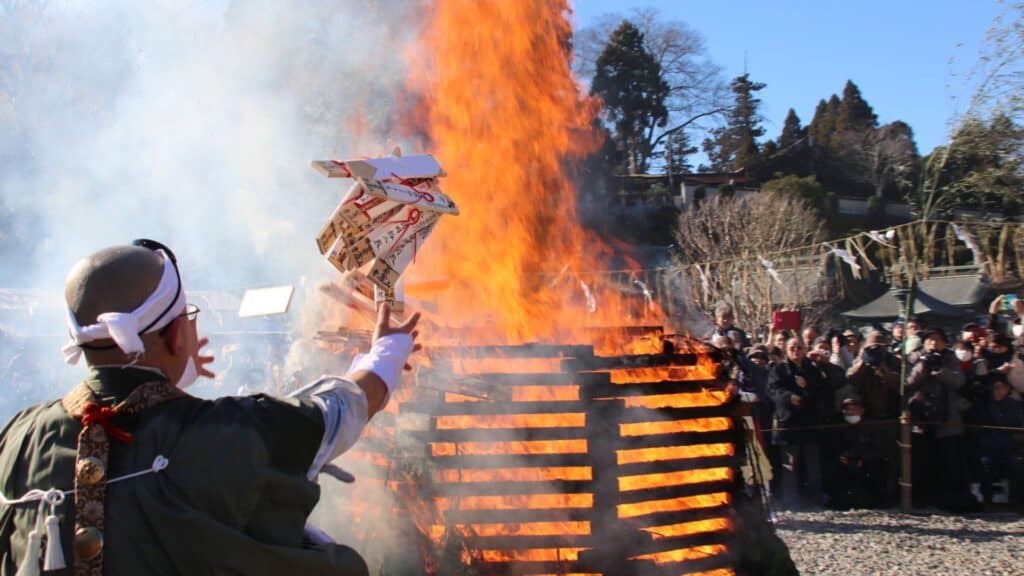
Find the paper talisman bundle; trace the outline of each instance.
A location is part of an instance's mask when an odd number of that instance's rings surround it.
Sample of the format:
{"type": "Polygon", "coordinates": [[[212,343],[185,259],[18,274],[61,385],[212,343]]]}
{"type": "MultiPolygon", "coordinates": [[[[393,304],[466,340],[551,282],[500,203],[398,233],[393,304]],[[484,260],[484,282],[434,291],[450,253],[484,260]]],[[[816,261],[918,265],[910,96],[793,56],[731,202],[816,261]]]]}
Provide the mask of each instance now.
{"type": "Polygon", "coordinates": [[[411,262],[442,216],[446,214],[458,215],[458,209],[452,200],[439,189],[438,182],[445,172],[431,155],[399,156],[397,149],[394,157],[345,161],[313,161],[312,167],[329,178],[347,178],[355,180],[316,240],[320,253],[326,256],[329,262],[343,273],[364,273],[377,289],[393,300],[399,277],[411,262]]]}

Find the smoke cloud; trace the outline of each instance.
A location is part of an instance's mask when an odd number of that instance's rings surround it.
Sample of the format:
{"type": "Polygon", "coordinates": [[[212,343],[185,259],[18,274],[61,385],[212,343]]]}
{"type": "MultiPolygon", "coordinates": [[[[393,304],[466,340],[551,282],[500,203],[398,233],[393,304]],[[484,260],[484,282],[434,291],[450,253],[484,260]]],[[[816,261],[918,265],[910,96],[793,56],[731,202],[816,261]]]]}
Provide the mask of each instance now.
{"type": "MultiPolygon", "coordinates": [[[[316,252],[314,238],[344,191],[345,182],[328,181],[310,168],[310,160],[385,153],[397,144],[399,101],[405,85],[404,40],[417,37],[410,3],[395,0],[91,1],[0,0],[0,262],[0,380],[6,384],[0,407],[0,421],[33,402],[59,397],[85,374],[83,368],[62,365],[59,350],[64,338],[61,284],[72,263],[96,249],[145,237],[160,240],[176,251],[188,289],[223,290],[238,295],[247,287],[304,282],[310,291],[318,279],[338,275],[316,252]]],[[[242,343],[234,359],[260,357],[271,345],[242,343]]],[[[225,382],[219,393],[232,393],[251,382],[225,382]]],[[[329,529],[346,525],[346,513],[334,514],[329,529]]],[[[293,309],[294,326],[316,328],[293,309]]],[[[229,351],[213,337],[213,353],[229,351]]]]}

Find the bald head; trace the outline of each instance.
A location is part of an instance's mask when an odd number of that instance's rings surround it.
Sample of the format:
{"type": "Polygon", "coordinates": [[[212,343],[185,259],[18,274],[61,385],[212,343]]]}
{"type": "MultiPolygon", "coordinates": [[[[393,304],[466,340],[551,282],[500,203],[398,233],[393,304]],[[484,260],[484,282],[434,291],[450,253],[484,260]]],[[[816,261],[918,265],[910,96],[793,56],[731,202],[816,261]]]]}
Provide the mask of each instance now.
{"type": "Polygon", "coordinates": [[[130,312],[143,303],[159,284],[163,271],[162,257],[152,250],[134,246],[115,246],[96,252],[75,264],[65,281],[65,299],[80,325],[94,324],[98,315],[107,312],[130,312]]]}

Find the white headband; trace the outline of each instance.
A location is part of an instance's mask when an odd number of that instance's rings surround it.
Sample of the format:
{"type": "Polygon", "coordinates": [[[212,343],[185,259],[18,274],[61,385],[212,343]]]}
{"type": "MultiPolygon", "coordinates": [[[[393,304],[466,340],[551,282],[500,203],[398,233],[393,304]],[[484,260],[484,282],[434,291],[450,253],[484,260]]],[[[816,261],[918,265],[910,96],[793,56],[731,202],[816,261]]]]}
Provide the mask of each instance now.
{"type": "Polygon", "coordinates": [[[118,348],[126,354],[138,355],[144,353],[145,348],[140,336],[145,333],[155,332],[163,328],[186,310],[186,300],[177,269],[168,254],[162,250],[157,250],[163,257],[163,273],[158,285],[152,294],[137,308],[130,313],[114,312],[107,312],[98,315],[95,324],[80,327],[70,307],[67,311],[67,323],[70,334],[70,340],[62,350],[66,364],[77,364],[82,354],[82,344],[98,340],[112,339],[118,348]]]}

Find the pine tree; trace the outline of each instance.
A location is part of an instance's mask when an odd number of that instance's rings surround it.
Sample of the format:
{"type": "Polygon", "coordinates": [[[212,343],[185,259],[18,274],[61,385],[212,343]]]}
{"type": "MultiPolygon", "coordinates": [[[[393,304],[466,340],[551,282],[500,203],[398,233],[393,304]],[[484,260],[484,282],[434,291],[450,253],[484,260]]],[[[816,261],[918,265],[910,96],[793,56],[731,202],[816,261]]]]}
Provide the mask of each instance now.
{"type": "Polygon", "coordinates": [[[805,129],[801,126],[801,122],[794,109],[790,108],[784,122],[781,134],[778,141],[778,145],[780,149],[784,149],[794,144],[805,136],[805,129]]]}
{"type": "Polygon", "coordinates": [[[766,87],[764,83],[750,81],[749,74],[744,74],[733,79],[731,89],[734,95],[734,103],[725,126],[712,131],[711,138],[705,139],[703,147],[709,158],[713,170],[722,171],[729,171],[755,168],[760,161],[760,149],[757,139],[765,134],[758,111],[760,102],[755,93],[766,87]]]}
{"type": "Polygon", "coordinates": [[[870,106],[863,98],[859,88],[849,79],[844,87],[842,98],[837,109],[836,132],[849,131],[864,132],[878,127],[877,117],[870,106]]]}
{"type": "Polygon", "coordinates": [[[627,172],[632,173],[641,173],[645,171],[653,153],[650,136],[655,127],[664,127],[668,119],[668,111],[665,103],[669,93],[669,87],[655,58],[644,46],[644,36],[634,24],[628,21],[624,21],[613,34],[596,62],[596,71],[591,84],[591,92],[603,98],[608,119],[614,127],[614,139],[619,147],[626,152],[627,172]]]}
{"type": "Polygon", "coordinates": [[[807,129],[813,145],[819,147],[826,147],[834,127],[833,119],[830,117],[826,101],[822,98],[816,107],[814,115],[807,129]]]}

